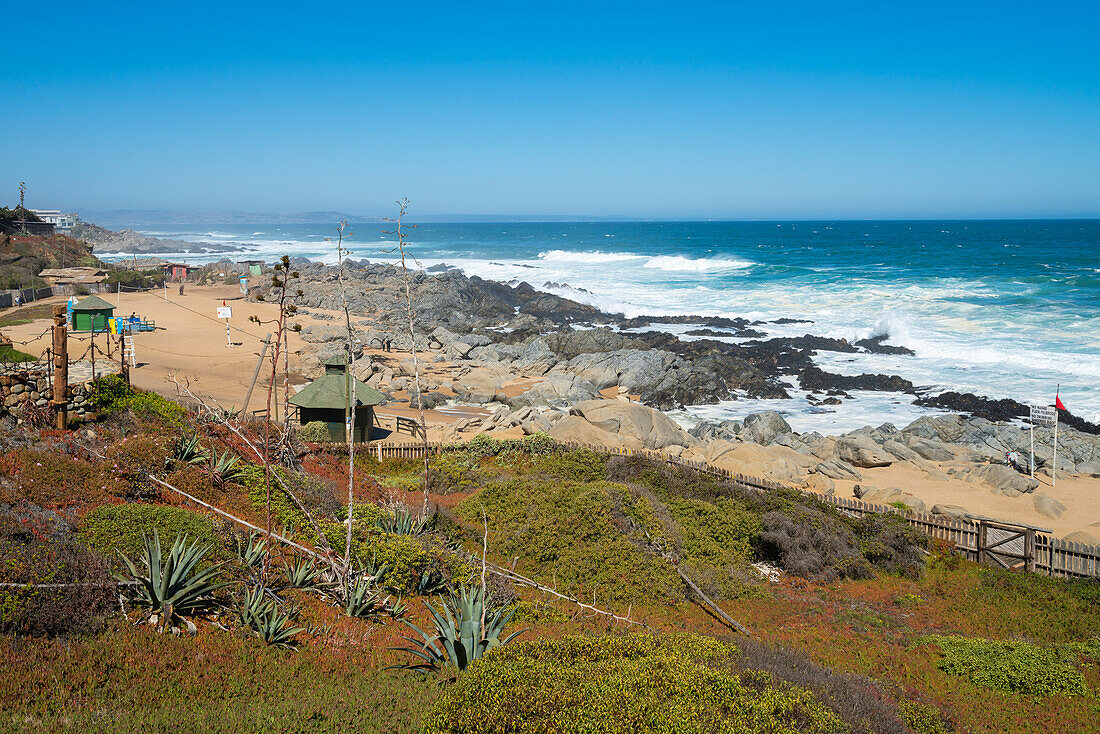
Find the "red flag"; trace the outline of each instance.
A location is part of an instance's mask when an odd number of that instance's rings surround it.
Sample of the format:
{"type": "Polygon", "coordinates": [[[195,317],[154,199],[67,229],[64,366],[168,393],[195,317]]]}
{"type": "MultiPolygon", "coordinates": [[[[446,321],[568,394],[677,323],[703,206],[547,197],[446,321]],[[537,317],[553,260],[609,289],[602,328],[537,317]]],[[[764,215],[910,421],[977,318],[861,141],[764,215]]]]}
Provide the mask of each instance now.
{"type": "Polygon", "coordinates": [[[1056,408],[1063,411],[1067,410],[1057,394],[1056,395],[1056,408]]]}

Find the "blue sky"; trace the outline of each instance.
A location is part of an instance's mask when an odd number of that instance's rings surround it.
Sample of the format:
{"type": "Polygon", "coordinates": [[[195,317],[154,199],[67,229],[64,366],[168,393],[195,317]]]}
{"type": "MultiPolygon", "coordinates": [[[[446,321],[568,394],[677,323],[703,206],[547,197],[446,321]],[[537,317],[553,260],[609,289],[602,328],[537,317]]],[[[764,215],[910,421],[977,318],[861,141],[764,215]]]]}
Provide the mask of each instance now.
{"type": "Polygon", "coordinates": [[[27,180],[31,206],[73,209],[186,209],[278,212],[329,209],[368,214],[389,212],[392,200],[408,195],[414,212],[605,215],[664,218],[855,218],[1099,216],[1100,197],[1100,10],[1095,3],[533,3],[307,4],[8,3],[4,10],[7,41],[0,46],[0,192],[0,202],[13,201],[19,179],[27,180]]]}

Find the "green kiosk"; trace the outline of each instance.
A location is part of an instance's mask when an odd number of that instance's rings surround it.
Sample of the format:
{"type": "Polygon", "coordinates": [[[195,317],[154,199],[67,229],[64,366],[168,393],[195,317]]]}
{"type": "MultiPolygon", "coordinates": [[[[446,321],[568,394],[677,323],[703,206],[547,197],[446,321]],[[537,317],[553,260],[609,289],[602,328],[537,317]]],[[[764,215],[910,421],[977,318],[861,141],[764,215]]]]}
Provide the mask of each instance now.
{"type": "MultiPolygon", "coordinates": [[[[325,373],[290,398],[289,403],[299,408],[299,425],[317,421],[325,423],[332,441],[341,442],[347,440],[345,431],[347,375],[346,356],[340,354],[325,361],[325,373]]],[[[374,417],[373,407],[385,402],[385,395],[353,377],[355,404],[355,442],[365,442],[371,440],[374,417]]]]}
{"type": "Polygon", "coordinates": [[[72,307],[72,330],[78,332],[104,332],[109,330],[108,319],[113,316],[115,306],[96,296],[92,295],[80,301],[72,307]]]}

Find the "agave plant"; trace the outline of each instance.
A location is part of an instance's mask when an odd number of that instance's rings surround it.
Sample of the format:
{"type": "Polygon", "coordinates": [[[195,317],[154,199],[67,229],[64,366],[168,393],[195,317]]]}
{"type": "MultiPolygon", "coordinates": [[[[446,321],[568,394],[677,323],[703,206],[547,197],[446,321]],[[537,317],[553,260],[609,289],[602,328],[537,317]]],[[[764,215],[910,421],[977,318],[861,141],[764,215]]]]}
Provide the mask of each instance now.
{"type": "Polygon", "coordinates": [[[213,593],[227,584],[215,580],[224,562],[201,570],[195,570],[211,546],[199,547],[197,540],[188,545],[187,536],[181,533],[176,538],[167,556],[163,555],[159,535],[155,529],[152,536],[144,536],[144,554],[140,560],[145,569],[140,571],[136,564],[120,553],[128,572],[115,576],[121,581],[128,583],[137,582],[131,595],[134,606],[148,615],[148,623],[155,626],[162,632],[169,628],[174,634],[179,634],[181,623],[192,635],[196,630],[195,624],[185,617],[205,614],[217,606],[213,593]]]}
{"type": "Polygon", "coordinates": [[[210,456],[202,446],[196,433],[188,432],[180,435],[175,443],[171,461],[182,464],[191,465],[207,464],[210,456]]]}
{"type": "Polygon", "coordinates": [[[376,527],[385,533],[401,535],[420,535],[427,531],[428,518],[418,517],[407,509],[402,508],[395,511],[393,515],[385,515],[376,520],[376,527]]]}
{"type": "Polygon", "coordinates": [[[247,470],[238,457],[227,450],[218,456],[215,452],[209,457],[206,471],[213,483],[220,487],[227,483],[236,482],[244,478],[247,470]]]}
{"type": "Polygon", "coordinates": [[[297,616],[297,610],[280,611],[277,602],[269,596],[269,591],[260,586],[252,587],[246,585],[243,589],[241,597],[238,601],[237,616],[242,625],[248,628],[266,644],[293,650],[297,647],[294,637],[306,628],[293,626],[297,616]]]}
{"type": "Polygon", "coordinates": [[[248,545],[242,548],[238,546],[238,557],[243,564],[251,570],[257,570],[263,563],[267,554],[267,542],[265,538],[258,533],[254,532],[249,537],[248,545]]]}
{"type": "Polygon", "coordinates": [[[315,586],[323,575],[323,571],[317,568],[312,559],[301,557],[296,557],[284,565],[284,573],[289,585],[296,588],[309,588],[315,586]]]}
{"type": "Polygon", "coordinates": [[[360,577],[345,584],[339,591],[340,595],[339,602],[348,616],[360,619],[376,619],[386,614],[388,607],[388,597],[384,598],[381,592],[369,577],[360,577]]]}
{"type": "Polygon", "coordinates": [[[415,655],[419,661],[393,667],[425,671],[437,671],[449,665],[463,671],[472,661],[481,658],[487,650],[508,643],[527,629],[520,630],[503,639],[500,636],[515,612],[504,606],[492,607],[486,597],[484,585],[477,587],[460,587],[437,609],[429,603],[425,604],[434,621],[435,635],[430,635],[407,620],[401,620],[422,638],[403,637],[412,647],[392,648],[415,655]]]}

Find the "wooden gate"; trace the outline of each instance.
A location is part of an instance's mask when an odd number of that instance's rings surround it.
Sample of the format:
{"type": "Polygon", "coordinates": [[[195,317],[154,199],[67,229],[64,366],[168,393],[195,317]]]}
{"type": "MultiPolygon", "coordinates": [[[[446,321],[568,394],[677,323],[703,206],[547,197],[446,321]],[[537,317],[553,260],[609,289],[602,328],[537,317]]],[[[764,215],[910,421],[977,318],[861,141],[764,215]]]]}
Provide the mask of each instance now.
{"type": "Polygon", "coordinates": [[[1006,569],[1019,569],[1029,571],[1035,571],[1036,551],[1036,533],[1039,529],[1031,526],[1009,524],[985,518],[974,518],[979,520],[978,547],[978,562],[999,566],[1006,569]]]}

